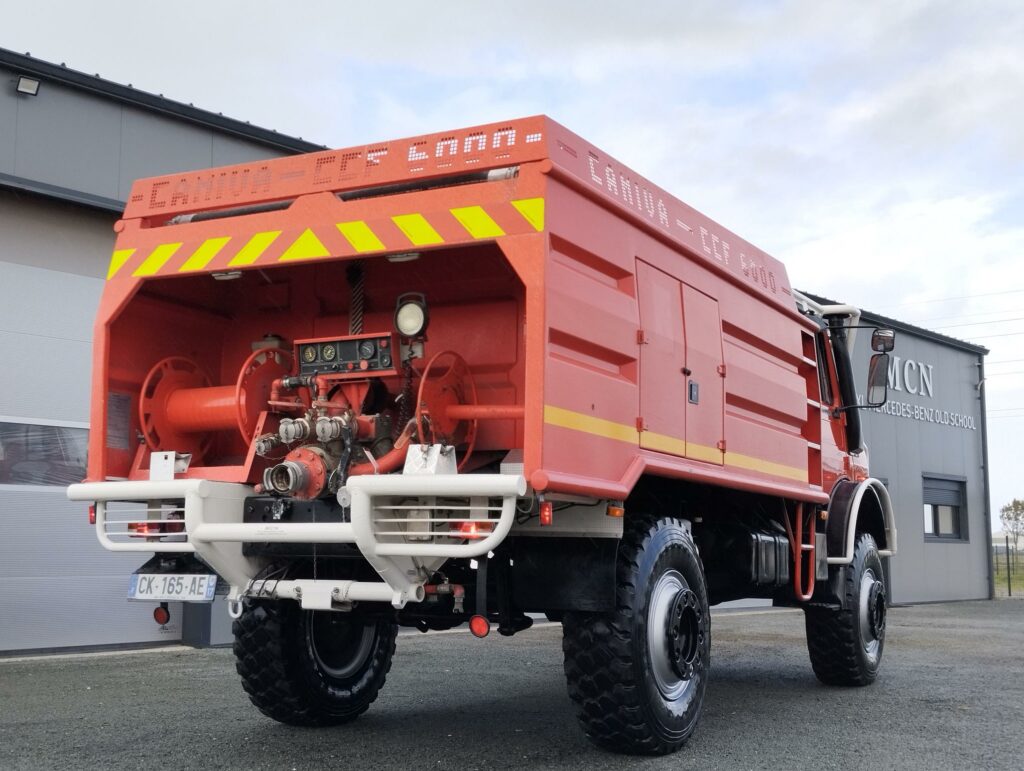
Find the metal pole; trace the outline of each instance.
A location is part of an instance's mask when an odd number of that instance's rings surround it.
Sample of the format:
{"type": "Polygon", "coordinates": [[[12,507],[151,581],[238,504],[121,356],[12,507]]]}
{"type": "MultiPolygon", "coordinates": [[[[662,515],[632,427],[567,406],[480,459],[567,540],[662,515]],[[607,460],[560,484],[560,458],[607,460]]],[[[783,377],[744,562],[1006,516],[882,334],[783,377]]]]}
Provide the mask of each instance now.
{"type": "Polygon", "coordinates": [[[1008,596],[1012,597],[1012,586],[1010,568],[1010,562],[1009,541],[1008,534],[1005,538],[1006,555],[1007,575],[1008,596]]]}

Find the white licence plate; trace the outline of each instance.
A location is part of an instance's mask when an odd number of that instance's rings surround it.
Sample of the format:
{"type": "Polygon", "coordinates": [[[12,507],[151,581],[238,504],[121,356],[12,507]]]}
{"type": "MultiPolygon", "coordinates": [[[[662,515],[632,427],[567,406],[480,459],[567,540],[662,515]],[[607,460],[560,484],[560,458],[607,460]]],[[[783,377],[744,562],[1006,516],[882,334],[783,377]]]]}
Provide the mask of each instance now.
{"type": "Polygon", "coordinates": [[[214,598],[218,576],[210,574],[132,574],[128,595],[129,599],[167,601],[211,602],[214,598]]]}

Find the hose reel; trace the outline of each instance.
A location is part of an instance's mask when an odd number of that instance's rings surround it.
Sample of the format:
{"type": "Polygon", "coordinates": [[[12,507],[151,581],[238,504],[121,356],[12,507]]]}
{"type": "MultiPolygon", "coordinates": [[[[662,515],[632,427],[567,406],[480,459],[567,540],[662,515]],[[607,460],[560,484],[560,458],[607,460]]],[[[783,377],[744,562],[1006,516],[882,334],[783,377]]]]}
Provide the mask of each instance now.
{"type": "Polygon", "coordinates": [[[153,450],[169,450],[192,454],[195,460],[201,460],[210,450],[216,432],[237,429],[246,444],[252,439],[260,413],[266,408],[273,380],[289,375],[292,365],[292,354],[278,348],[262,348],[253,352],[244,362],[234,385],[213,386],[209,377],[197,363],[186,357],[168,357],[155,364],[144,380],[139,403],[139,417],[142,434],[148,447],[153,450]]]}

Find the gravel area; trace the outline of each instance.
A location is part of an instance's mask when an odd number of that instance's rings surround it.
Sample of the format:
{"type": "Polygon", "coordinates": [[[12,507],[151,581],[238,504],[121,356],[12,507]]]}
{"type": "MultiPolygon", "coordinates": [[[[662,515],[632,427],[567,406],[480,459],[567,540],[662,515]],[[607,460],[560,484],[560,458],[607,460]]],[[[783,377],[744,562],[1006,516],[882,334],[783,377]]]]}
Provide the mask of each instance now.
{"type": "Polygon", "coordinates": [[[241,690],[230,650],[171,649],[0,660],[0,769],[200,768],[205,769],[411,768],[724,769],[780,768],[1024,769],[1024,601],[1006,600],[892,608],[882,671],[875,685],[861,689],[829,688],[816,683],[806,655],[802,615],[799,611],[716,612],[713,619],[712,674],[704,714],[695,738],[679,753],[663,758],[632,758],[605,753],[589,744],[577,726],[563,681],[559,625],[541,625],[508,640],[494,634],[482,641],[462,633],[401,635],[393,669],[377,703],[356,723],[333,729],[296,729],[274,723],[254,710],[241,690]]]}

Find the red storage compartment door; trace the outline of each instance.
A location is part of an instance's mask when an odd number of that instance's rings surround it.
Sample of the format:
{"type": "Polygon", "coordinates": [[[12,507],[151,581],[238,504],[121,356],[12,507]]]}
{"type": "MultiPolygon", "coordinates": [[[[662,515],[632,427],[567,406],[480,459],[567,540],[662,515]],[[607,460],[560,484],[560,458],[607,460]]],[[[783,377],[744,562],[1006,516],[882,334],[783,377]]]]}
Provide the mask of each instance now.
{"type": "Polygon", "coordinates": [[[688,285],[682,284],[682,297],[686,342],[686,366],[689,371],[686,388],[686,455],[690,458],[722,465],[724,460],[724,368],[722,334],[718,301],[688,285]]]}

